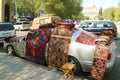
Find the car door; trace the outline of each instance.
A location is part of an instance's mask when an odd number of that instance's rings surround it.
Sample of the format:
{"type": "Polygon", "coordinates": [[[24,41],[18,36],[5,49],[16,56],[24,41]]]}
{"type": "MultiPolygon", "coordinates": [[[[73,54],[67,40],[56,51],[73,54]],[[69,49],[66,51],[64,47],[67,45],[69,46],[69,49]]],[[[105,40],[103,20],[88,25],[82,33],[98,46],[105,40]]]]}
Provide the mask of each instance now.
{"type": "Polygon", "coordinates": [[[26,36],[22,38],[18,41],[18,42],[16,46],[17,50],[16,48],[17,51],[17,54],[21,57],[25,58],[25,54],[26,44],[26,36]]]}

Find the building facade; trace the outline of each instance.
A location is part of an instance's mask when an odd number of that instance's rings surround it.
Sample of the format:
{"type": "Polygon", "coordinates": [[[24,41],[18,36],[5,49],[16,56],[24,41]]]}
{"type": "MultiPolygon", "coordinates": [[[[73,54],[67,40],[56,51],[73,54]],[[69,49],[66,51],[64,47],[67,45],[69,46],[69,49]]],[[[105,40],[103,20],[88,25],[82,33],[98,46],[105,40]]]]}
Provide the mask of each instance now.
{"type": "Polygon", "coordinates": [[[4,0],[0,0],[0,22],[4,22],[4,0]]]}
{"type": "Polygon", "coordinates": [[[86,16],[90,17],[88,18],[91,19],[96,19],[99,13],[100,7],[96,7],[95,5],[91,5],[89,6],[84,6],[83,9],[82,13],[86,16]]]}
{"type": "Polygon", "coordinates": [[[11,5],[7,4],[6,0],[0,0],[0,22],[12,22],[13,20],[12,15],[13,17],[13,11],[10,10],[10,6],[11,5]]]}

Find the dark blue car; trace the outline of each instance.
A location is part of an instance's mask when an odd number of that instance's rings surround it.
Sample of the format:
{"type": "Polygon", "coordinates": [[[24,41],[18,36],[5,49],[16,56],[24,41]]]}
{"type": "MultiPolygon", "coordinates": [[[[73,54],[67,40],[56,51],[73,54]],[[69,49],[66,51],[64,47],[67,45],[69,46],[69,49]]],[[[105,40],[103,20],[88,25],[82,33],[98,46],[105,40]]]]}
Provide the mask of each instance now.
{"type": "Polygon", "coordinates": [[[96,34],[101,35],[99,34],[103,31],[111,30],[113,34],[114,37],[117,37],[117,28],[115,24],[114,23],[114,22],[106,20],[86,20],[82,22],[81,22],[80,26],[77,28],[81,28],[89,32],[94,32],[96,34]]]}

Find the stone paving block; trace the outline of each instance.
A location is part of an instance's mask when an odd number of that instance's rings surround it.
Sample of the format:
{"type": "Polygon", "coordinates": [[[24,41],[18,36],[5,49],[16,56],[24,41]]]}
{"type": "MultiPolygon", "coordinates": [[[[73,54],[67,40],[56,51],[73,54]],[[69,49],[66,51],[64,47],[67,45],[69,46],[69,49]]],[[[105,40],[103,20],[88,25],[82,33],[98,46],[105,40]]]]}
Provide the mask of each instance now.
{"type": "MultiPolygon", "coordinates": [[[[61,77],[63,74],[63,72],[55,69],[53,68],[49,68],[45,66],[40,65],[32,62],[30,62],[24,59],[18,58],[20,57],[10,56],[6,55],[8,54],[4,54],[4,55],[0,53],[0,80],[62,80],[61,77]]],[[[89,79],[81,77],[77,77],[75,76],[73,80],[89,80],[89,79]]],[[[69,79],[64,79],[67,80],[69,79]]]]}

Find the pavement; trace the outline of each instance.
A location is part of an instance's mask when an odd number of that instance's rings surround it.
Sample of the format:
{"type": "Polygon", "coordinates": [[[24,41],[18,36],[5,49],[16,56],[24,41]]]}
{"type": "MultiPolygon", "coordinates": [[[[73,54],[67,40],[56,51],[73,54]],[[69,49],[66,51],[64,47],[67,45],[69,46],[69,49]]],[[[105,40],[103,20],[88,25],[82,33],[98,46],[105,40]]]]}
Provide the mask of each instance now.
{"type": "MultiPolygon", "coordinates": [[[[8,55],[5,53],[0,53],[0,80],[70,80],[68,78],[64,79],[62,77],[62,76],[64,73],[62,71],[50,68],[49,68],[45,66],[40,65],[26,60],[18,57],[8,55]]],[[[87,78],[88,77],[78,76],[74,76],[74,79],[72,80],[91,80],[87,78]]]]}
{"type": "Polygon", "coordinates": [[[35,64],[37,63],[30,62],[26,60],[13,56],[10,56],[6,54],[0,54],[0,80],[61,80],[60,78],[63,73],[60,71],[53,69],[51,69],[47,67],[41,65],[35,64]],[[55,75],[56,74],[58,75],[55,75]]]}

